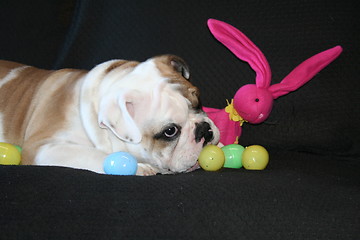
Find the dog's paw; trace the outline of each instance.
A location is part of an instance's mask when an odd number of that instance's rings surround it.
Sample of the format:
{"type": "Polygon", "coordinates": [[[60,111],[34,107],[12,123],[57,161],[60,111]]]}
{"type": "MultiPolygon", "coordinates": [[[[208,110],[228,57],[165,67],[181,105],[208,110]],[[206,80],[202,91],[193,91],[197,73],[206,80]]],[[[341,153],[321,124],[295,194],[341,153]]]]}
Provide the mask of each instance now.
{"type": "Polygon", "coordinates": [[[138,163],[138,166],[136,174],[138,176],[148,176],[157,175],[155,174],[159,173],[159,171],[158,169],[150,165],[151,164],[138,163]]]}

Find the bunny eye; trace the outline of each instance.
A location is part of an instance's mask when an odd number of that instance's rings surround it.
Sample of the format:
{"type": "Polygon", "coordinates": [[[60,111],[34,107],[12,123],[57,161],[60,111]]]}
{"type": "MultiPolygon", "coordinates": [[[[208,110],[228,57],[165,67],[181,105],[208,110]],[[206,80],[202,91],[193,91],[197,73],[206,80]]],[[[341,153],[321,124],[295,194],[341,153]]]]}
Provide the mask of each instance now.
{"type": "Polygon", "coordinates": [[[257,99],[256,97],[255,102],[259,102],[260,101],[258,97],[257,99]]]}

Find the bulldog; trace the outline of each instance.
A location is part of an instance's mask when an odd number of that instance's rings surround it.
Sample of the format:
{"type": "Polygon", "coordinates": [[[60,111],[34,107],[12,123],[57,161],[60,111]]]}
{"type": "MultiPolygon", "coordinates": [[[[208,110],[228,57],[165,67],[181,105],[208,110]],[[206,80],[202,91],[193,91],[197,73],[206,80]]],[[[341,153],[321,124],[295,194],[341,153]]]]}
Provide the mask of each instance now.
{"type": "Polygon", "coordinates": [[[89,71],[72,69],[52,70],[44,70],[8,61],[0,61],[0,141],[22,146],[22,165],[33,165],[62,166],[89,170],[99,173],[104,173],[103,162],[107,155],[114,152],[125,151],[135,156],[138,161],[137,175],[169,174],[193,171],[198,168],[197,158],[205,144],[217,144],[219,140],[219,132],[215,125],[202,110],[199,98],[199,90],[189,82],[189,68],[181,58],[171,55],[161,55],[142,62],[119,60],[111,60],[98,65],[89,71]]]}

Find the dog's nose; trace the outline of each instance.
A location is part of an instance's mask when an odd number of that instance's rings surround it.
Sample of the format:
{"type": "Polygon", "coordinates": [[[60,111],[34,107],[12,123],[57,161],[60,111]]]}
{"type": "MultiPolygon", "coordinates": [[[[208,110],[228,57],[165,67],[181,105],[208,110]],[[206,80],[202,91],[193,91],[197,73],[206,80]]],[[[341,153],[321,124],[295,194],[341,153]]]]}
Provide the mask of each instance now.
{"type": "Polygon", "coordinates": [[[196,123],[195,136],[195,140],[197,143],[201,141],[202,138],[206,139],[205,140],[204,145],[209,142],[213,139],[213,132],[209,123],[207,122],[199,122],[201,123],[196,123]]]}

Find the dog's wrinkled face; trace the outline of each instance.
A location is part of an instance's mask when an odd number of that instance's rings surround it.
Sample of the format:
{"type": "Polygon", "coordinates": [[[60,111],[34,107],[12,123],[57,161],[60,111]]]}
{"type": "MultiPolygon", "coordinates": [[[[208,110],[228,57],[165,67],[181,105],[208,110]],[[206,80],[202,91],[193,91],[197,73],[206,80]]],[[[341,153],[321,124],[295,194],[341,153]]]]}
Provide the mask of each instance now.
{"type": "Polygon", "coordinates": [[[101,92],[103,92],[99,106],[99,123],[101,127],[107,128],[114,134],[113,151],[123,148],[124,142],[127,151],[137,157],[139,163],[149,163],[160,172],[165,173],[187,172],[197,168],[197,159],[204,145],[209,143],[217,144],[219,137],[219,132],[214,124],[201,109],[198,89],[189,82],[189,69],[182,59],[170,54],[150,59],[137,65],[125,74],[123,73],[119,82],[114,79],[119,77],[115,69],[111,71],[115,72],[107,76],[108,80],[101,92]]]}

